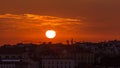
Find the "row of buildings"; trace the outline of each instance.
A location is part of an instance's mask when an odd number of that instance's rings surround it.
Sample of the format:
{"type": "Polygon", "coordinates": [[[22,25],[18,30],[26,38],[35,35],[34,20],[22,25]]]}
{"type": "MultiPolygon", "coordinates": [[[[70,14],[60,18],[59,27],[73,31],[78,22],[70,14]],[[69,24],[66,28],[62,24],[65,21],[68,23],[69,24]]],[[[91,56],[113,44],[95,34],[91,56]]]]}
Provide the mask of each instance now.
{"type": "Polygon", "coordinates": [[[0,68],[107,68],[105,67],[109,68],[109,66],[114,68],[116,67],[120,67],[119,60],[120,52],[119,54],[120,42],[118,41],[110,41],[110,42],[92,43],[85,42],[83,43],[78,42],[74,44],[70,45],[58,44],[50,44],[52,43],[46,44],[38,44],[40,45],[32,44],[24,44],[20,43],[12,46],[13,45],[5,45],[0,47],[0,68]],[[113,48],[113,51],[118,52],[116,53],[109,53],[109,49],[110,49],[113,48]],[[114,48],[115,48],[119,49],[116,51],[114,48]],[[112,63],[113,62],[115,63],[112,63]]]}
{"type": "Polygon", "coordinates": [[[36,46],[38,45],[30,44],[17,44],[19,45],[9,46],[4,46],[0,48],[0,68],[78,68],[82,66],[83,67],[88,67],[86,66],[92,67],[92,66],[94,63],[94,54],[92,52],[82,49],[77,48],[77,50],[75,47],[71,46],[67,47],[69,46],[53,45],[52,44],[45,46],[47,45],[36,46]]]}

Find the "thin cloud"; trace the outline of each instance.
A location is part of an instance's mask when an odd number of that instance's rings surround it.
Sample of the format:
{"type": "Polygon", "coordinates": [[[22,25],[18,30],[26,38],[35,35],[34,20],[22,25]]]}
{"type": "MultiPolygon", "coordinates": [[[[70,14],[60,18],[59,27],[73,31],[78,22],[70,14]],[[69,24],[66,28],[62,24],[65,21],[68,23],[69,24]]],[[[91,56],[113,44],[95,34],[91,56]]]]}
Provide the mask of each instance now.
{"type": "Polygon", "coordinates": [[[77,19],[66,18],[62,18],[53,16],[46,16],[31,14],[18,14],[20,15],[14,14],[2,14],[4,15],[0,15],[0,30],[3,30],[1,31],[6,30],[13,30],[11,29],[15,30],[19,29],[19,30],[23,29],[22,30],[26,29],[30,29],[33,30],[37,28],[37,29],[41,29],[41,27],[48,26],[52,26],[57,28],[57,26],[61,27],[64,26],[68,26],[69,28],[69,25],[81,25],[81,23],[82,25],[81,20],[77,19]]]}

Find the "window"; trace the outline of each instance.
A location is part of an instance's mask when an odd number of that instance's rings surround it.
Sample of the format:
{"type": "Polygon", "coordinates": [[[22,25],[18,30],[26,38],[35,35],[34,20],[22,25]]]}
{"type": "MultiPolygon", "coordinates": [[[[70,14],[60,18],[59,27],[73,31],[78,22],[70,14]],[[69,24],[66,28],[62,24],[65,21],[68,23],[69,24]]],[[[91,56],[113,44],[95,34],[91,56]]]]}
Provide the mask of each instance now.
{"type": "Polygon", "coordinates": [[[14,57],[16,56],[12,56],[12,59],[16,58],[14,57]]]}
{"type": "Polygon", "coordinates": [[[21,59],[23,57],[21,56],[17,56],[21,59]]]}
{"type": "Polygon", "coordinates": [[[9,57],[10,56],[6,56],[4,57],[8,59],[9,57]]]}

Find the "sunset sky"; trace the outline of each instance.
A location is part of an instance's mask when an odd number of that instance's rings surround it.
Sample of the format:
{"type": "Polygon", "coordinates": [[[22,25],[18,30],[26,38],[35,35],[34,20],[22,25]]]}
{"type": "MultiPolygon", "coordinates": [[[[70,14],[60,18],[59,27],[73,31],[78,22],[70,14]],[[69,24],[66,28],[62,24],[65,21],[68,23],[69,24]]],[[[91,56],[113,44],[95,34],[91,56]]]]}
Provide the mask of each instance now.
{"type": "Polygon", "coordinates": [[[0,45],[3,44],[13,44],[21,42],[36,43],[45,42],[43,41],[47,42],[51,41],[56,43],[60,42],[64,42],[69,39],[73,39],[72,38],[76,41],[92,41],[94,42],[108,40],[112,40],[116,39],[120,40],[120,0],[0,0],[0,45]],[[57,34],[55,38],[54,39],[50,39],[46,38],[45,33],[45,32],[50,29],[51,29],[55,30],[57,34]]]}

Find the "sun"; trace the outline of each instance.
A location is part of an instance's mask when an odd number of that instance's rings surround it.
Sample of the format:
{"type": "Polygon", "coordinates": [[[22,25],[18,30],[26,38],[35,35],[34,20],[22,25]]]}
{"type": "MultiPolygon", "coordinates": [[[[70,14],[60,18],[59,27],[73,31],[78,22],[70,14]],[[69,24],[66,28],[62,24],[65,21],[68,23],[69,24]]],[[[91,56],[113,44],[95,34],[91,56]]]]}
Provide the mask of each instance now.
{"type": "Polygon", "coordinates": [[[50,39],[55,38],[56,34],[57,33],[53,30],[47,30],[45,34],[47,38],[48,38],[50,39]]]}

